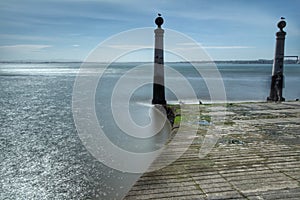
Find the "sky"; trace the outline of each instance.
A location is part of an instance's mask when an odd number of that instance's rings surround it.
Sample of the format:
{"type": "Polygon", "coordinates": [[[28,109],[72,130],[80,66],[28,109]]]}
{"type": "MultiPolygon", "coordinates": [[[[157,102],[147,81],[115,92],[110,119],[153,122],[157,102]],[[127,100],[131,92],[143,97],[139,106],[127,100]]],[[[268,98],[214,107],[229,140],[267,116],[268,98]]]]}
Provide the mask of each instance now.
{"type": "MultiPolygon", "coordinates": [[[[164,20],[163,28],[177,31],[190,37],[202,46],[213,60],[241,60],[264,59],[273,59],[275,46],[275,34],[278,29],[276,25],[282,15],[287,20],[285,55],[300,56],[300,0],[183,0],[50,0],[0,0],[0,61],[83,61],[98,44],[116,34],[137,28],[150,27],[156,28],[154,21],[158,13],[162,13],[164,20]]],[[[153,56],[150,51],[148,56],[130,57],[131,61],[149,61],[153,56]]]]}

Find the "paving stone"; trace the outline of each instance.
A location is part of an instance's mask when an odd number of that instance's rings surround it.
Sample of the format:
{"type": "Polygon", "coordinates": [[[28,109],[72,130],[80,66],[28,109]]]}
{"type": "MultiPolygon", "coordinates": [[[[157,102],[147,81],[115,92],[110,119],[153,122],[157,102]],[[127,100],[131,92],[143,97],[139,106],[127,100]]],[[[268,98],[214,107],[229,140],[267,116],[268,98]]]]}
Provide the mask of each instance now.
{"type": "MultiPolygon", "coordinates": [[[[207,126],[199,125],[199,135],[195,137],[194,142],[184,154],[176,161],[170,165],[158,171],[145,173],[133,187],[125,199],[255,199],[259,200],[264,199],[299,199],[300,193],[300,102],[285,102],[280,104],[274,103],[243,103],[233,104],[227,108],[226,105],[215,105],[209,106],[201,105],[201,113],[206,115],[219,116],[226,110],[229,114],[226,116],[227,124],[221,123],[214,124],[214,130],[223,130],[217,143],[205,158],[199,158],[198,154],[205,136],[211,125],[207,126]]],[[[181,141],[172,146],[172,151],[165,155],[179,152],[185,144],[186,137],[183,133],[181,137],[181,141]]],[[[188,132],[190,126],[185,126],[185,131],[188,132]]],[[[163,158],[156,162],[164,162],[163,158]]]]}

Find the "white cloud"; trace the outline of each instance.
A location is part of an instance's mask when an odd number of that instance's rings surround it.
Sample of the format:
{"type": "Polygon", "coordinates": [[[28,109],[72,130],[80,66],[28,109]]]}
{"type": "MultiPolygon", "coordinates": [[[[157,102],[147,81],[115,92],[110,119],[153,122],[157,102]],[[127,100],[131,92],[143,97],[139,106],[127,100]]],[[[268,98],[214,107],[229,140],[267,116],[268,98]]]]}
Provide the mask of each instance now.
{"type": "Polygon", "coordinates": [[[185,42],[183,43],[177,43],[177,45],[182,46],[198,46],[196,45],[203,46],[201,45],[203,44],[199,43],[194,42],[196,43],[189,42],[185,42]]]}
{"type": "Polygon", "coordinates": [[[208,49],[247,49],[254,48],[256,47],[248,46],[203,46],[203,48],[208,49]]]}
{"type": "Polygon", "coordinates": [[[71,45],[74,47],[76,47],[74,48],[81,46],[77,44],[73,44],[75,45],[71,45]]]}
{"type": "Polygon", "coordinates": [[[153,46],[141,45],[108,45],[108,47],[115,49],[129,50],[136,49],[146,49],[153,48],[153,46]]]}
{"type": "Polygon", "coordinates": [[[180,46],[180,47],[175,48],[178,49],[183,49],[181,50],[189,49],[197,49],[201,48],[206,49],[248,49],[257,48],[253,46],[233,46],[235,45],[229,46],[205,46],[200,43],[179,43],[175,45],[180,46]]]}
{"type": "Polygon", "coordinates": [[[6,51],[21,52],[35,52],[40,51],[46,48],[53,47],[50,45],[42,45],[26,44],[22,44],[18,45],[12,45],[0,46],[0,50],[2,51],[6,51]]]}
{"type": "Polygon", "coordinates": [[[14,34],[0,34],[0,38],[2,39],[11,40],[22,40],[37,41],[37,40],[40,41],[57,41],[58,39],[59,38],[52,37],[42,36],[30,35],[14,34]]]}

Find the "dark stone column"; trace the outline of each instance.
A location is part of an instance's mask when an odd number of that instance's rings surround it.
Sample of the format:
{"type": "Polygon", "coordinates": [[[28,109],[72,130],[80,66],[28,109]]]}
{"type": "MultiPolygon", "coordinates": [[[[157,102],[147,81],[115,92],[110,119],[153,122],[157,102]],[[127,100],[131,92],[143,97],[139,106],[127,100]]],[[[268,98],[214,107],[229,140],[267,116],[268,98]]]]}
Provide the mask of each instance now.
{"type": "Polygon", "coordinates": [[[164,49],[163,44],[164,44],[163,40],[164,30],[160,27],[163,23],[163,18],[162,18],[159,13],[159,17],[156,18],[155,23],[156,23],[158,27],[154,30],[155,35],[155,39],[154,60],[154,76],[153,91],[153,95],[152,104],[155,104],[166,105],[165,95],[164,78],[164,49]]]}
{"type": "Polygon", "coordinates": [[[282,29],[286,26],[286,23],[283,17],[282,19],[277,25],[280,30],[276,34],[276,45],[274,61],[273,62],[271,86],[270,90],[270,94],[268,98],[266,99],[269,101],[285,101],[285,97],[282,97],[282,92],[284,80],[283,70],[284,62],[284,49],[286,32],[282,29]]]}

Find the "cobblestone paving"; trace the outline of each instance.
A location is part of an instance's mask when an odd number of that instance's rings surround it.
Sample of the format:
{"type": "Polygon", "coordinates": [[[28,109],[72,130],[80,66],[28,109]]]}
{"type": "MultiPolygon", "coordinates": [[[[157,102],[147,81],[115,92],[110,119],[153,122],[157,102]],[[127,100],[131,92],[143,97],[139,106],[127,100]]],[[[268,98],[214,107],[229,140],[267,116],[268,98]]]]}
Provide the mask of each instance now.
{"type": "MultiPolygon", "coordinates": [[[[206,120],[209,122],[208,116],[220,116],[220,110],[227,108],[227,112],[225,123],[221,124],[213,124],[223,130],[217,143],[207,156],[201,159],[198,157],[199,151],[208,127],[207,125],[199,125],[198,133],[189,149],[176,161],[170,165],[160,170],[152,172],[145,173],[133,187],[124,199],[244,199],[300,199],[300,102],[285,102],[283,103],[244,103],[212,106],[204,105],[200,107],[201,112],[200,116],[206,116],[206,120]]],[[[174,152],[176,152],[176,148],[180,148],[180,144],[174,147],[174,152]]]]}

